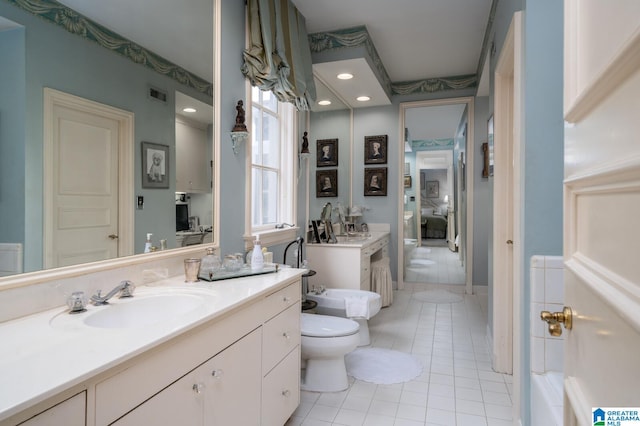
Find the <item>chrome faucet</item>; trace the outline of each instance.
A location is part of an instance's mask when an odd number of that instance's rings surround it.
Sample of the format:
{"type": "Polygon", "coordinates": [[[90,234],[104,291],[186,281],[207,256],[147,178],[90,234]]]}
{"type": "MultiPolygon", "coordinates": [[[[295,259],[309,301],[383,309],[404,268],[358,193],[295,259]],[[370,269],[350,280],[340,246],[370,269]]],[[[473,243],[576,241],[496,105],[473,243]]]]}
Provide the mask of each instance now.
{"type": "Polygon", "coordinates": [[[123,281],[117,286],[104,296],[101,295],[101,290],[98,290],[97,294],[91,296],[91,302],[95,305],[101,305],[108,304],[108,300],[114,296],[115,294],[120,293],[120,298],[132,297],[135,286],[131,281],[127,280],[123,281]]]}
{"type": "Polygon", "coordinates": [[[313,291],[315,295],[320,295],[325,291],[325,287],[321,285],[319,286],[313,286],[312,292],[313,291]]]}

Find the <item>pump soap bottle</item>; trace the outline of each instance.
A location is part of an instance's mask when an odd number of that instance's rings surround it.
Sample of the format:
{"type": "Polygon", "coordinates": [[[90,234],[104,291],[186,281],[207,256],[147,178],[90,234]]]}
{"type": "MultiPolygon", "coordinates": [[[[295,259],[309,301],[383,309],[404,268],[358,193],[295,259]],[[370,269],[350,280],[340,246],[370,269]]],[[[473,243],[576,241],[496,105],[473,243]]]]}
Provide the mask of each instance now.
{"type": "Polygon", "coordinates": [[[262,270],[264,263],[264,259],[260,242],[258,236],[254,243],[251,259],[251,270],[262,270]]]}
{"type": "Polygon", "coordinates": [[[147,233],[147,238],[146,240],[144,249],[144,253],[148,253],[152,251],[152,244],[151,239],[153,234],[151,233],[147,233]]]}

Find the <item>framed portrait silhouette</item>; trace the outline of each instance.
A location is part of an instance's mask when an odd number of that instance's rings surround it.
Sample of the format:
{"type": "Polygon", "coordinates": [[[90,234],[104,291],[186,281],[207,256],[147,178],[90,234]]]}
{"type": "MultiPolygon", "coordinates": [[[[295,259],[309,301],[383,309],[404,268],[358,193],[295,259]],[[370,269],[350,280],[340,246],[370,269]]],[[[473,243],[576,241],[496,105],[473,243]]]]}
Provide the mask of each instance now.
{"type": "Polygon", "coordinates": [[[322,139],[317,141],[317,167],[323,167],[338,166],[338,139],[322,139]]]}
{"type": "Polygon", "coordinates": [[[316,198],[325,197],[338,197],[338,182],[337,169],[333,169],[331,170],[322,170],[316,171],[316,198]]]}
{"type": "Polygon", "coordinates": [[[377,136],[365,136],[365,141],[364,152],[365,156],[364,160],[364,164],[387,164],[387,157],[388,135],[379,135],[377,136]]]}
{"type": "Polygon", "coordinates": [[[364,196],[387,196],[387,167],[383,168],[366,168],[364,171],[364,196]]]}

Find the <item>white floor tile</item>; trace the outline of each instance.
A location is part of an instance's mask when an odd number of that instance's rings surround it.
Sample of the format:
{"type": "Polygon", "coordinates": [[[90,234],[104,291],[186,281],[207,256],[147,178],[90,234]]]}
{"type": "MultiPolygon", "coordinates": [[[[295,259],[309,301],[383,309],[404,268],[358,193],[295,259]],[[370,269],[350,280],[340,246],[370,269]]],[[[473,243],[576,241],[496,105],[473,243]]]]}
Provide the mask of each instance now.
{"type": "MultiPolygon", "coordinates": [[[[369,321],[372,346],[400,350],[411,353],[423,363],[423,371],[419,377],[405,384],[381,385],[350,379],[350,388],[344,392],[330,393],[302,392],[300,405],[286,426],[424,426],[428,425],[461,426],[503,426],[511,423],[513,376],[495,373],[491,369],[489,350],[486,343],[486,330],[487,294],[465,295],[462,303],[442,304],[424,303],[411,298],[411,292],[433,288],[444,288],[451,292],[464,293],[464,287],[444,286],[432,281],[428,284],[420,283],[407,283],[408,290],[394,291],[394,303],[369,321]]],[[[435,273],[435,277],[446,275],[451,279],[454,274],[447,268],[447,274],[435,273]]],[[[459,262],[455,261],[454,266],[459,267],[459,262]]]]}

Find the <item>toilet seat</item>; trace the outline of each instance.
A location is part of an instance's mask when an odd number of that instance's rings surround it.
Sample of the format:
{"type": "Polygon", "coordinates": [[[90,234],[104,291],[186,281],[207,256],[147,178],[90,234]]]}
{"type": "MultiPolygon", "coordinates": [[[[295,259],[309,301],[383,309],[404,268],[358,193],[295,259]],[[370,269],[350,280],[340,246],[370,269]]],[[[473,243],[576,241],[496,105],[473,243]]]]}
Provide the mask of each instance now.
{"type": "Polygon", "coordinates": [[[356,322],[345,318],[324,315],[301,313],[301,332],[302,336],[321,338],[339,337],[352,335],[358,333],[360,325],[356,322]]]}

